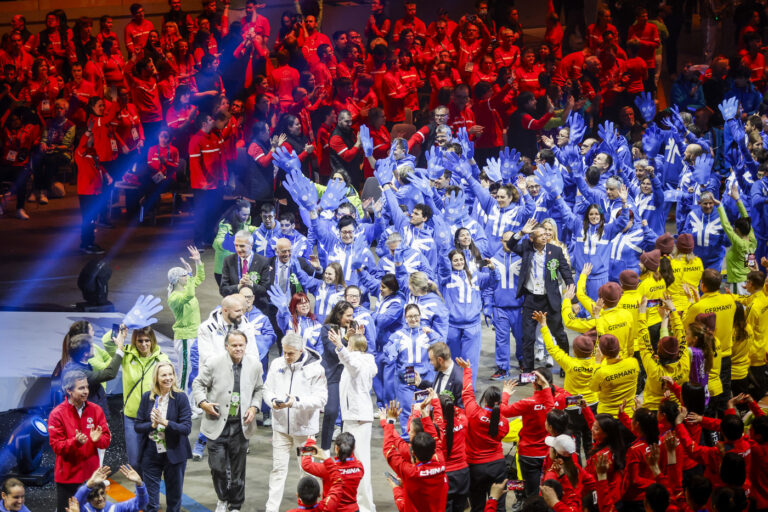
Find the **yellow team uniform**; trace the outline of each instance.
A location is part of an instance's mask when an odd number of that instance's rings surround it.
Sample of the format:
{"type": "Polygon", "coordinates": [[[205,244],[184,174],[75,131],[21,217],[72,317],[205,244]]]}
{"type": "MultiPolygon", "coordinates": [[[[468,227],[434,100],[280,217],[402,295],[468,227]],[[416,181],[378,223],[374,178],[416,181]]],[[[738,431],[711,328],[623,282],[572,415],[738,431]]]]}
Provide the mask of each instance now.
{"type": "MultiPolygon", "coordinates": [[[[601,311],[600,316],[597,320],[577,318],[572,312],[565,300],[561,311],[564,324],[568,328],[583,333],[595,326],[598,337],[603,334],[612,334],[616,336],[620,344],[622,357],[630,357],[636,350],[634,344],[637,328],[637,308],[642,297],[637,294],[637,290],[624,291],[616,307],[601,311]],[[568,311],[566,314],[566,306],[568,306],[568,311]]],[[[595,303],[586,293],[586,276],[582,273],[577,283],[577,299],[590,314],[595,303]]]]}
{"type": "MultiPolygon", "coordinates": [[[[657,410],[664,396],[664,386],[663,377],[671,377],[677,384],[681,385],[689,380],[690,366],[690,353],[686,348],[685,335],[680,317],[676,312],[671,312],[670,317],[670,323],[673,329],[674,335],[679,340],[679,352],[680,358],[675,362],[667,365],[663,365],[655,359],[647,325],[646,315],[641,314],[639,321],[640,353],[647,375],[643,396],[643,406],[651,410],[657,410]]],[[[676,397],[670,397],[677,402],[676,397]]]]}
{"type": "Polygon", "coordinates": [[[754,344],[754,334],[751,327],[748,325],[746,326],[747,338],[739,342],[732,340],[731,371],[731,376],[732,380],[739,380],[747,377],[750,366],[750,350],[754,344]]]}
{"type": "Polygon", "coordinates": [[[701,259],[695,256],[690,261],[686,254],[681,254],[676,257],[669,258],[675,279],[673,283],[668,287],[668,291],[672,298],[676,309],[683,316],[690,306],[690,302],[683,289],[683,284],[687,284],[693,289],[697,289],[699,285],[704,268],[701,259]]]}
{"type": "Polygon", "coordinates": [[[594,371],[590,384],[590,389],[598,394],[599,403],[596,412],[610,414],[618,418],[618,410],[624,400],[631,401],[635,394],[640,370],[638,361],[634,357],[606,360],[594,371]]]}
{"type": "Polygon", "coordinates": [[[645,296],[649,302],[647,313],[647,321],[649,326],[657,324],[661,322],[661,318],[658,312],[658,305],[663,298],[667,290],[665,281],[662,279],[655,279],[653,272],[644,272],[640,277],[640,283],[638,287],[638,291],[641,296],[645,296]],[[655,306],[651,301],[658,301],[655,306]]]}
{"type": "Polygon", "coordinates": [[[766,365],[766,352],[768,352],[768,346],[765,345],[768,338],[768,297],[762,290],[753,295],[761,294],[753,300],[747,316],[747,323],[753,332],[752,341],[749,352],[750,366],[760,367],[766,365]]]}
{"type": "Polygon", "coordinates": [[[716,326],[714,334],[721,344],[721,357],[727,357],[732,355],[731,340],[732,336],[733,320],[736,308],[733,296],[729,294],[723,294],[719,292],[704,293],[698,302],[691,305],[685,315],[683,320],[684,328],[692,323],[697,315],[701,313],[714,313],[716,316],[716,326]]]}
{"type": "Polygon", "coordinates": [[[598,395],[590,388],[590,384],[594,371],[598,366],[594,357],[580,358],[570,356],[556,345],[547,326],[543,325],[541,328],[541,334],[547,350],[554,360],[565,372],[564,389],[573,395],[583,395],[584,400],[590,405],[598,401],[598,395]]]}

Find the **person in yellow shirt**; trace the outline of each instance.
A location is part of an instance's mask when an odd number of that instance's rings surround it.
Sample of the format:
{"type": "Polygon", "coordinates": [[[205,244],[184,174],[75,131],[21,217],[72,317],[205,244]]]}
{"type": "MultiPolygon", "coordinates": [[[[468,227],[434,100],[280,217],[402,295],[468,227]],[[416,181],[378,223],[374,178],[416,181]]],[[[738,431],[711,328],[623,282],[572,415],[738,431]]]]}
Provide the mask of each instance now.
{"type": "MultiPolygon", "coordinates": [[[[594,337],[587,335],[580,335],[573,339],[572,344],[574,356],[570,356],[556,345],[546,324],[546,313],[536,311],[533,316],[541,327],[541,333],[546,349],[553,359],[565,372],[564,389],[574,396],[580,396],[595,412],[598,400],[598,394],[590,388],[591,378],[598,365],[593,354],[595,345],[594,337]]],[[[579,446],[583,444],[585,453],[590,453],[592,445],[590,429],[581,412],[579,405],[567,406],[566,411],[569,417],[570,430],[576,439],[577,453],[579,446]]]]}
{"type": "Polygon", "coordinates": [[[763,290],[766,278],[762,271],[754,270],[748,273],[744,286],[748,294],[746,295],[738,295],[734,296],[734,299],[745,306],[748,314],[752,304],[755,300],[765,296],[765,291],[763,290]]]}
{"type": "Polygon", "coordinates": [[[722,281],[722,275],[716,269],[705,269],[702,274],[701,285],[702,294],[698,301],[690,306],[683,320],[684,326],[690,325],[700,313],[712,313],[716,315],[716,328],[713,333],[721,345],[722,362],[720,379],[726,397],[731,396],[731,374],[732,336],[733,322],[736,306],[736,302],[731,294],[724,294],[719,292],[722,281]]]}
{"type": "MultiPolygon", "coordinates": [[[[768,367],[767,363],[768,353],[768,295],[762,289],[756,298],[752,300],[747,317],[747,324],[752,330],[752,343],[749,350],[749,367],[748,374],[755,387],[750,393],[756,400],[761,399],[768,390],[768,367]]],[[[750,287],[750,277],[748,276],[746,287],[750,287]]],[[[764,282],[766,277],[760,272],[755,272],[762,275],[764,282]]]]}
{"type": "MultiPolygon", "coordinates": [[[[564,293],[561,313],[565,327],[578,332],[583,333],[595,328],[598,337],[604,334],[612,334],[618,338],[622,351],[622,357],[630,357],[633,353],[634,340],[630,337],[634,327],[632,313],[618,307],[622,294],[622,289],[620,285],[614,282],[607,282],[598,289],[598,301],[593,303],[590,299],[591,307],[587,310],[592,313],[592,318],[578,318],[571,308],[575,290],[571,284],[564,293]]],[[[586,294],[586,284],[587,276],[591,270],[591,264],[586,263],[577,283],[586,294]]]]}
{"type": "Polygon", "coordinates": [[[736,303],[736,307],[734,315],[732,334],[731,377],[732,382],[731,385],[734,396],[744,393],[748,393],[749,383],[748,373],[750,366],[750,350],[754,344],[754,333],[747,321],[746,309],[742,303],[736,303]]]}
{"type": "Polygon", "coordinates": [[[640,257],[640,265],[641,269],[640,278],[639,293],[643,296],[647,298],[647,321],[649,333],[652,345],[655,351],[659,338],[661,323],[661,318],[658,311],[658,308],[667,290],[667,285],[659,271],[661,256],[660,250],[656,249],[648,252],[643,252],[640,257]]]}
{"type": "Polygon", "coordinates": [[[655,357],[647,327],[647,321],[646,316],[647,304],[645,300],[641,303],[639,310],[639,337],[640,353],[647,376],[645,383],[643,395],[643,407],[654,411],[658,410],[661,402],[664,397],[664,377],[671,377],[680,386],[689,380],[690,364],[690,354],[687,349],[685,337],[681,319],[675,309],[670,295],[666,295],[663,301],[663,305],[658,308],[662,318],[661,337],[659,341],[655,357]],[[672,326],[674,336],[668,336],[668,325],[672,326]]]}
{"type": "Polygon", "coordinates": [[[635,394],[640,368],[638,361],[634,357],[622,358],[620,345],[618,340],[614,335],[605,334],[599,338],[598,345],[602,354],[605,358],[605,364],[600,365],[594,372],[590,384],[590,389],[597,393],[599,402],[597,410],[598,414],[603,413],[618,417],[619,408],[625,400],[630,401],[635,394]]]}
{"type": "Polygon", "coordinates": [[[693,236],[689,233],[684,233],[679,235],[676,241],[676,248],[670,257],[670,262],[675,279],[668,287],[668,291],[671,295],[677,311],[684,316],[690,305],[690,303],[684,289],[685,284],[692,288],[698,287],[704,268],[701,259],[693,253],[694,243],[693,236]]]}

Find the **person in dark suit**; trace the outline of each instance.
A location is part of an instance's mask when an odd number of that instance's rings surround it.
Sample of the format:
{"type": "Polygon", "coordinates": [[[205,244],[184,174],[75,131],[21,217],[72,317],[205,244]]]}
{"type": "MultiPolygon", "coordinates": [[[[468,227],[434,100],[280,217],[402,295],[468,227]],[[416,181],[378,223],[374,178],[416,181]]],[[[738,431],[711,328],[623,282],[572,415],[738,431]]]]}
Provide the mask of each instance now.
{"type": "Polygon", "coordinates": [[[192,426],[191,409],[187,396],[176,384],[177,379],[173,365],[168,361],[158,363],[154,368],[152,389],[142,395],[134,426],[136,432],[143,435],[141,446],[141,465],[143,472],[143,477],[149,497],[149,502],[144,512],[158,512],[161,477],[165,478],[167,512],[180,512],[186,460],[192,457],[192,452],[188,438],[192,426]]]}
{"type": "Polygon", "coordinates": [[[238,293],[240,285],[248,284],[252,286],[255,295],[254,306],[267,315],[269,301],[266,293],[272,283],[270,279],[269,266],[269,259],[254,253],[252,249],[253,241],[253,235],[244,229],[235,234],[234,244],[236,253],[225,257],[222,269],[222,279],[219,289],[222,296],[226,296],[238,293]]]}
{"type": "Polygon", "coordinates": [[[446,343],[442,342],[438,342],[431,345],[428,350],[428,354],[429,360],[436,372],[434,381],[423,381],[417,386],[421,389],[433,388],[437,394],[448,391],[453,395],[454,404],[463,408],[462,398],[461,400],[463,385],[463,370],[459,366],[454,364],[450,349],[446,343]]]}
{"type": "Polygon", "coordinates": [[[570,267],[561,248],[547,243],[547,235],[545,229],[533,219],[529,219],[520,232],[515,233],[507,243],[509,249],[520,256],[522,260],[517,287],[517,297],[524,297],[522,316],[523,338],[522,342],[523,354],[515,354],[519,361],[522,373],[534,371],[534,349],[536,333],[536,322],[532,317],[533,311],[547,311],[547,324],[559,347],[568,353],[569,347],[561,316],[561,307],[562,301],[558,276],[562,278],[567,286],[574,283],[570,267]],[[524,240],[524,235],[530,235],[524,240]]]}

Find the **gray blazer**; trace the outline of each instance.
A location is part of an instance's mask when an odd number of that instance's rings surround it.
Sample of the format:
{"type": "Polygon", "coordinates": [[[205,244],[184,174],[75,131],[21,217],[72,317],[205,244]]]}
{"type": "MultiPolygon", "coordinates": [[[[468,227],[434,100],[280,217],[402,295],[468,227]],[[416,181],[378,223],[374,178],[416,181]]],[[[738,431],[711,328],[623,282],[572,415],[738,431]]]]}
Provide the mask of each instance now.
{"type": "MultiPolygon", "coordinates": [[[[228,352],[210,358],[201,367],[198,375],[193,382],[193,394],[195,405],[204,400],[218,404],[220,414],[218,418],[204,413],[201,422],[201,431],[208,439],[217,439],[223,430],[226,424],[234,383],[233,363],[228,352]]],[[[240,395],[241,405],[239,410],[241,425],[245,411],[253,405],[260,411],[262,406],[263,378],[263,370],[261,362],[249,353],[243,357],[240,379],[240,395]]],[[[247,425],[242,424],[244,436],[248,439],[256,430],[256,420],[247,425]]]]}

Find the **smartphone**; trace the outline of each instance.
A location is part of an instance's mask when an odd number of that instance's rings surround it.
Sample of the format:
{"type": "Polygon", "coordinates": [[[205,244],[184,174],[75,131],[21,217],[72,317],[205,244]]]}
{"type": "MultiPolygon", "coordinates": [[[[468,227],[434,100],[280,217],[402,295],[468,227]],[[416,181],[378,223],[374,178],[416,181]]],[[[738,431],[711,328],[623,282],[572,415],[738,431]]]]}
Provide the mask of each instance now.
{"type": "Polygon", "coordinates": [[[220,410],[218,405],[214,405],[213,408],[217,414],[220,414],[220,410]]]}
{"type": "Polygon", "coordinates": [[[583,399],[583,395],[573,395],[575,396],[570,396],[566,397],[566,406],[577,405],[579,405],[582,399],[583,399]]]}
{"type": "Polygon", "coordinates": [[[407,366],[404,373],[404,377],[406,384],[411,385],[415,385],[415,367],[413,366],[407,366]]]}
{"type": "Polygon", "coordinates": [[[285,401],[277,399],[276,399],[272,402],[276,405],[280,405],[285,403],[285,401]]]}
{"type": "Polygon", "coordinates": [[[385,471],[384,473],[385,477],[395,482],[397,486],[401,486],[401,481],[397,477],[390,473],[385,471]]]}
{"type": "Polygon", "coordinates": [[[536,374],[533,372],[529,372],[527,373],[523,373],[519,374],[519,382],[522,383],[532,383],[536,381],[536,374]]]}
{"type": "Polygon", "coordinates": [[[507,490],[510,491],[523,491],[525,487],[525,485],[523,480],[509,480],[507,483],[507,490]]]}
{"type": "Polygon", "coordinates": [[[413,399],[414,403],[419,403],[424,401],[429,395],[429,390],[419,390],[415,392],[414,393],[414,397],[413,399]]]}
{"type": "Polygon", "coordinates": [[[311,445],[313,446],[300,446],[296,448],[297,456],[301,456],[307,454],[314,454],[316,450],[315,446],[311,445]]]}
{"type": "Polygon", "coordinates": [[[120,324],[118,323],[113,323],[112,326],[112,338],[117,337],[120,331],[120,324]]]}
{"type": "Polygon", "coordinates": [[[661,305],[662,301],[657,299],[649,299],[651,300],[647,300],[647,308],[657,307],[661,305]]]}

